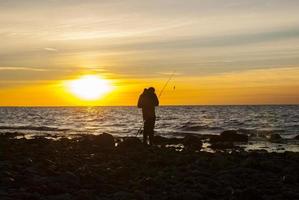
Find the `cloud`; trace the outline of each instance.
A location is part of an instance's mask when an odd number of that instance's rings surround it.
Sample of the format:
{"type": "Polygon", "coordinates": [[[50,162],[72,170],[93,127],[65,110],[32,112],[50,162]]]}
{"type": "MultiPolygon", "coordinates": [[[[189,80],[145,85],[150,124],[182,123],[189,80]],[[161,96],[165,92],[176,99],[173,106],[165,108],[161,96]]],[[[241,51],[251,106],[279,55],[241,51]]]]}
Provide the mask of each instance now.
{"type": "Polygon", "coordinates": [[[38,72],[49,71],[48,69],[40,68],[24,67],[0,67],[0,71],[36,71],[38,72]]]}
{"type": "Polygon", "coordinates": [[[57,52],[58,50],[54,48],[47,47],[45,48],[44,49],[44,50],[52,52],[57,52]]]}
{"type": "Polygon", "coordinates": [[[76,0],[46,0],[42,1],[34,0],[22,1],[18,0],[0,1],[0,66],[43,66],[42,69],[60,69],[50,73],[56,74],[60,70],[85,66],[102,66],[110,72],[114,73],[138,76],[145,76],[148,71],[153,74],[174,69],[180,69],[186,74],[206,74],[245,70],[256,68],[270,68],[274,66],[296,66],[299,61],[299,43],[298,14],[299,1],[293,0],[241,0],[190,0],[186,1],[176,0],[154,0],[150,1],[130,0],[104,0],[100,1],[88,0],[84,1],[76,0]]]}

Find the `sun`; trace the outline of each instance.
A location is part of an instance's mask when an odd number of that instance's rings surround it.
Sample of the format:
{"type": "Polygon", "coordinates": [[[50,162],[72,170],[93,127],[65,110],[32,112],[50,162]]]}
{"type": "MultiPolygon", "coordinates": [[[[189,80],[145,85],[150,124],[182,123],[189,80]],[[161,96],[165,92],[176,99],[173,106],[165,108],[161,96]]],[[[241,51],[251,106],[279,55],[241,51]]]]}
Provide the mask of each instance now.
{"type": "Polygon", "coordinates": [[[105,94],[111,91],[112,87],[108,80],[106,80],[96,75],[86,75],[79,78],[80,79],[73,80],[68,82],[68,87],[71,93],[83,100],[97,100],[101,98],[105,94]]]}

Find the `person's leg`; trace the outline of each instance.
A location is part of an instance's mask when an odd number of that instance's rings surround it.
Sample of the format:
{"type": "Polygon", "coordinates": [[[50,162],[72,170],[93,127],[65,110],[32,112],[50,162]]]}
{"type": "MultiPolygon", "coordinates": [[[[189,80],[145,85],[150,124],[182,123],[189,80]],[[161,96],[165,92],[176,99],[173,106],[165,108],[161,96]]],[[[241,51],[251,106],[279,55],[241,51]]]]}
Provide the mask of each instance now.
{"type": "Polygon", "coordinates": [[[143,144],[146,145],[147,145],[147,136],[144,130],[143,133],[143,144]]]}
{"type": "Polygon", "coordinates": [[[148,133],[149,137],[149,144],[152,145],[153,145],[154,135],[155,120],[155,118],[153,118],[149,120],[149,135],[148,133]]]}
{"type": "Polygon", "coordinates": [[[146,120],[144,121],[143,136],[143,144],[146,145],[147,145],[147,139],[149,130],[147,129],[149,129],[148,126],[148,121],[146,120]]]}
{"type": "Polygon", "coordinates": [[[154,139],[154,134],[152,130],[149,134],[149,144],[151,147],[154,143],[153,141],[154,139]]]}

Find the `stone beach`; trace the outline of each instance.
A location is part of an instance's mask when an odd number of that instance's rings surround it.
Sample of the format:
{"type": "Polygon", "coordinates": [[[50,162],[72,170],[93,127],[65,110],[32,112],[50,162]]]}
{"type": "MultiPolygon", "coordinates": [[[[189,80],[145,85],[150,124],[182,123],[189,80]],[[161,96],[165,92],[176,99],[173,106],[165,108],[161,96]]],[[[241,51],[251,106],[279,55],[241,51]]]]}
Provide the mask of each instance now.
{"type": "MultiPolygon", "coordinates": [[[[111,199],[115,200],[130,199],[170,199],[175,200],[226,199],[230,200],[239,199],[270,199],[299,199],[299,153],[292,152],[276,153],[268,153],[264,151],[244,151],[240,149],[230,148],[230,152],[223,149],[212,153],[199,151],[202,146],[201,139],[193,136],[180,139],[156,137],[156,141],[159,145],[145,148],[138,138],[115,138],[109,134],[82,136],[71,139],[64,138],[57,140],[46,139],[42,137],[28,140],[24,138],[18,139],[12,134],[2,134],[0,138],[0,200],[24,199],[33,200],[37,199],[56,200],[80,199],[85,200],[94,199],[105,200],[111,199]],[[181,143],[186,147],[179,150],[172,146],[181,143]]],[[[227,141],[219,143],[221,138],[214,139],[214,145],[231,144],[233,135],[228,132],[218,137],[228,137],[227,141]]],[[[246,138],[236,138],[243,141],[247,139],[246,138]]]]}

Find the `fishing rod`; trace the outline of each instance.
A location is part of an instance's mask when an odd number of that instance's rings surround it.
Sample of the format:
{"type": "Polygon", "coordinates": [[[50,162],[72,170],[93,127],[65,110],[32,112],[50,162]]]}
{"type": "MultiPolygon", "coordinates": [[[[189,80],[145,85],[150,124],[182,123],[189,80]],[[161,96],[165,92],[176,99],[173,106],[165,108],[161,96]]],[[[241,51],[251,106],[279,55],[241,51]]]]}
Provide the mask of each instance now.
{"type": "Polygon", "coordinates": [[[143,123],[137,132],[135,137],[136,137],[140,134],[141,134],[143,130],[142,131],[143,125],[143,123]]]}
{"type": "Polygon", "coordinates": [[[175,72],[174,70],[164,85],[161,91],[160,92],[158,97],[160,98],[168,84],[175,74],[175,72]]]}
{"type": "MultiPolygon", "coordinates": [[[[173,71],[168,79],[164,85],[158,96],[158,98],[160,98],[167,86],[171,80],[174,76],[175,75],[175,71],[173,71]]],[[[139,134],[141,134],[143,130],[142,131],[143,125],[143,123],[137,132],[136,134],[136,138],[139,134]]]]}

